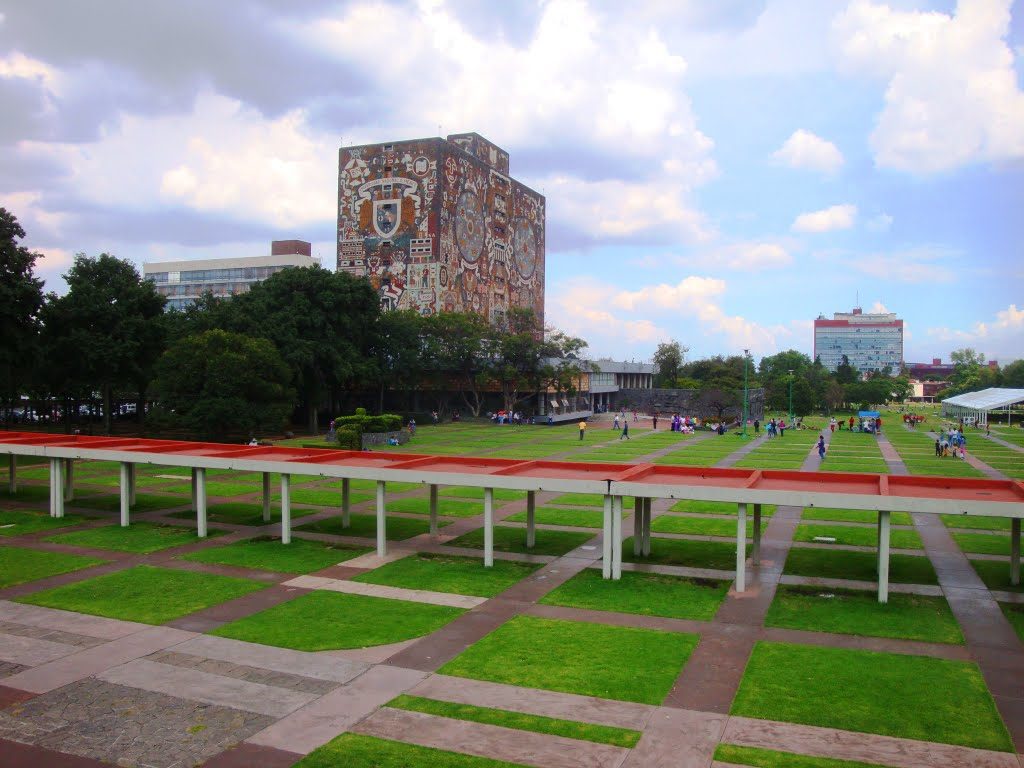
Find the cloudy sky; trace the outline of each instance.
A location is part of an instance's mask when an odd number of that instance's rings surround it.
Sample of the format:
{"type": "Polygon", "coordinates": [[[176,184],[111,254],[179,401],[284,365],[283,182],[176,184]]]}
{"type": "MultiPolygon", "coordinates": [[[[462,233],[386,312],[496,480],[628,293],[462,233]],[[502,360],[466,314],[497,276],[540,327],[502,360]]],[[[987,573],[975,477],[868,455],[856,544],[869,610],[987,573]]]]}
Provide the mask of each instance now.
{"type": "Polygon", "coordinates": [[[589,339],[592,354],[647,360],[659,341],[677,338],[696,356],[812,348],[811,320],[820,313],[884,307],[907,320],[907,359],[929,359],[968,344],[1004,362],[1024,355],[1024,0],[649,0],[625,5],[611,0],[289,0],[145,0],[0,0],[0,204],[20,217],[30,246],[45,255],[38,269],[55,291],[74,253],[109,252],[136,261],[266,254],[271,238],[309,239],[326,266],[333,266],[338,146],[476,130],[511,153],[512,175],[545,194],[548,200],[547,315],[550,323],[589,339]]]}

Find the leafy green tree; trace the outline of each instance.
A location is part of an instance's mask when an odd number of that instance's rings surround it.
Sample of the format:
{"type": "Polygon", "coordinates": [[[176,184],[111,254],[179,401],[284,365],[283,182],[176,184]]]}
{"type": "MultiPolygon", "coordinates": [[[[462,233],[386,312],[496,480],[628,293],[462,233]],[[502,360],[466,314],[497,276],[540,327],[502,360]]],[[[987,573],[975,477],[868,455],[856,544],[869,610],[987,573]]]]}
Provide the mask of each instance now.
{"type": "Polygon", "coordinates": [[[970,348],[962,348],[953,351],[950,358],[954,364],[954,371],[950,378],[950,386],[939,393],[939,398],[947,398],[955,395],[999,385],[1001,377],[998,368],[994,370],[985,365],[985,355],[970,348]]]}
{"type": "Polygon", "coordinates": [[[379,388],[379,411],[383,413],[384,390],[389,387],[398,390],[403,390],[414,395],[413,410],[418,410],[418,389],[424,381],[431,366],[425,336],[427,328],[427,319],[414,310],[397,310],[381,313],[374,343],[378,366],[379,388]]]}
{"type": "Polygon", "coordinates": [[[675,387],[685,360],[685,356],[690,349],[674,339],[669,342],[663,342],[659,344],[653,358],[653,363],[657,370],[654,383],[656,387],[675,387]]]}
{"type": "Polygon", "coordinates": [[[34,275],[34,267],[39,255],[18,244],[25,236],[25,232],[13,214],[0,206],[0,340],[0,393],[7,405],[4,416],[9,419],[12,405],[29,386],[33,363],[36,359],[39,327],[39,313],[43,303],[43,281],[34,275]]]}
{"type": "Polygon", "coordinates": [[[139,401],[143,401],[155,362],[164,349],[166,325],[159,321],[166,299],[156,292],[152,281],[143,281],[132,263],[104,253],[95,259],[78,253],[71,268],[64,276],[69,290],[63,297],[49,294],[41,315],[43,323],[42,341],[46,364],[46,377],[54,391],[66,395],[66,400],[96,391],[101,395],[105,432],[109,434],[111,426],[112,395],[117,387],[137,392],[139,401]]]}
{"type": "Polygon", "coordinates": [[[281,431],[294,406],[295,392],[290,388],[291,372],[272,343],[268,340],[220,330],[210,330],[199,334],[182,338],[173,343],[158,361],[154,388],[161,416],[172,424],[208,439],[222,439],[233,434],[256,434],[281,431]]]}
{"type": "Polygon", "coordinates": [[[846,354],[844,354],[835,372],[835,378],[840,384],[847,385],[857,381],[860,377],[858,370],[850,362],[846,354]]]}
{"type": "MultiPolygon", "coordinates": [[[[773,410],[787,410],[789,401],[789,387],[790,379],[807,379],[807,373],[814,365],[807,355],[794,350],[788,350],[761,359],[758,376],[762,385],[765,389],[766,406],[773,410]]],[[[813,389],[811,394],[813,407],[814,394],[813,389]]]]}
{"type": "Polygon", "coordinates": [[[1002,385],[1011,388],[1024,388],[1024,359],[1017,360],[1006,365],[1002,368],[1002,385]]]}
{"type": "Polygon", "coordinates": [[[482,316],[474,313],[446,312],[426,317],[426,347],[430,362],[428,375],[434,379],[435,389],[442,391],[451,387],[457,390],[465,407],[477,418],[480,414],[484,401],[484,391],[491,378],[491,370],[494,360],[495,332],[482,316]]]}

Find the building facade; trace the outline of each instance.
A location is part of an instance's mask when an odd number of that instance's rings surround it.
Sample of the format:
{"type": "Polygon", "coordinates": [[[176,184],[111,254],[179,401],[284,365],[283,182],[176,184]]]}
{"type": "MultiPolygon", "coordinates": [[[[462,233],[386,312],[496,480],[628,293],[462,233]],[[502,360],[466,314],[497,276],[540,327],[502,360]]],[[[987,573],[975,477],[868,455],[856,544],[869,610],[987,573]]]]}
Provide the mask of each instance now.
{"type": "Polygon", "coordinates": [[[452,311],[475,312],[499,324],[511,307],[530,308],[543,323],[545,259],[545,198],[509,176],[509,154],[476,133],[449,136],[342,148],[339,153],[337,269],[369,278],[385,309],[410,309],[425,314],[452,311]]]}
{"type": "Polygon", "coordinates": [[[225,297],[247,292],[251,286],[288,267],[309,267],[320,265],[311,255],[311,243],[299,240],[273,241],[269,256],[145,263],[143,267],[143,278],[154,282],[157,292],[168,298],[166,309],[184,309],[205,294],[210,293],[217,297],[225,297]]]}
{"type": "Polygon", "coordinates": [[[859,308],[855,308],[849,313],[834,313],[834,317],[830,320],[821,315],[814,321],[814,357],[820,359],[824,367],[834,372],[841,363],[844,355],[859,372],[879,371],[889,366],[895,374],[900,371],[903,363],[903,341],[904,323],[893,313],[865,313],[859,308]]]}

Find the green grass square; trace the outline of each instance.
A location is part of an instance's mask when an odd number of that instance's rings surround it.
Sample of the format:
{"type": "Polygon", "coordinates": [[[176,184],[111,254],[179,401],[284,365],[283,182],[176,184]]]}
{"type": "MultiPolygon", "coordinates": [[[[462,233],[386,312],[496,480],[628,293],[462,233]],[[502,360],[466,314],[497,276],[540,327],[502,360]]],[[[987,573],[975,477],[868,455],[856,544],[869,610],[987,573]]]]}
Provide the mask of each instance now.
{"type": "Polygon", "coordinates": [[[517,616],[467,649],[440,669],[440,673],[521,686],[657,705],[663,701],[698,641],[697,635],[636,628],[583,623],[526,616],[517,616]]]}
{"type": "Polygon", "coordinates": [[[728,591],[730,582],[687,578],[658,574],[624,571],[618,581],[604,579],[599,570],[587,568],[539,600],[543,604],[564,606],[585,609],[684,619],[711,621],[728,591]]]}
{"type": "MultiPolygon", "coordinates": [[[[143,522],[139,522],[126,527],[115,525],[80,530],[47,537],[46,541],[79,547],[129,552],[144,554],[200,541],[194,529],[179,526],[159,525],[143,522]]],[[[209,538],[222,535],[225,531],[213,529],[208,531],[209,538]]]]}
{"type": "MultiPolygon", "coordinates": [[[[301,488],[292,488],[290,492],[290,503],[295,504],[304,504],[337,508],[340,509],[342,505],[342,494],[340,490],[307,489],[301,488]]],[[[364,493],[350,492],[350,506],[372,500],[374,496],[364,493]]],[[[279,503],[280,499],[280,491],[274,493],[273,500],[279,503]]]]}
{"type": "MultiPolygon", "coordinates": [[[[264,522],[262,512],[262,503],[244,502],[224,502],[207,506],[207,519],[209,523],[222,523],[247,526],[261,526],[281,523],[280,508],[278,504],[272,505],[270,522],[264,522]]],[[[318,510],[297,508],[293,507],[290,511],[293,520],[313,514],[318,510]]],[[[184,511],[169,514],[168,517],[179,519],[196,519],[197,513],[190,511],[184,511]]]]}
{"type": "Polygon", "coordinates": [[[982,560],[974,559],[970,560],[971,565],[989,590],[1015,592],[1024,592],[1024,580],[1021,584],[1015,585],[1011,584],[1009,559],[1000,561],[994,560],[982,560]]]}
{"type": "Polygon", "coordinates": [[[180,556],[181,559],[197,562],[220,564],[285,573],[307,574],[354,558],[373,550],[365,547],[352,547],[298,539],[294,539],[288,544],[282,544],[279,538],[263,537],[233,543],[225,546],[206,549],[180,556]]]}
{"type": "Polygon", "coordinates": [[[1022,642],[1024,642],[1024,606],[1019,604],[999,603],[1004,614],[1022,642]]]}
{"type": "MultiPolygon", "coordinates": [[[[652,520],[651,525],[652,532],[691,535],[702,535],[735,538],[737,531],[737,520],[725,518],[718,519],[670,514],[660,515],[652,520]]],[[[746,535],[749,539],[753,534],[753,522],[749,515],[746,524],[746,535]]],[[[762,531],[765,524],[762,520],[762,531]]]]}
{"type": "MultiPolygon", "coordinates": [[[[440,488],[439,496],[444,497],[453,497],[483,500],[485,488],[462,486],[440,488]]],[[[526,498],[527,492],[510,489],[494,488],[493,493],[493,499],[504,501],[521,500],[526,498]]]]}
{"type": "MultiPolygon", "coordinates": [[[[815,537],[825,537],[834,538],[837,545],[848,545],[877,547],[878,527],[871,527],[802,523],[797,526],[794,535],[794,541],[814,543],[827,547],[829,543],[815,542],[815,537]]],[[[890,528],[890,547],[900,549],[923,549],[922,541],[916,531],[890,528]]]]}
{"type": "Polygon", "coordinates": [[[732,765],[750,766],[754,768],[887,768],[878,764],[819,757],[786,752],[726,744],[719,744],[714,754],[715,760],[732,765]]]}
{"type": "MultiPolygon", "coordinates": [[[[736,503],[693,500],[682,500],[675,502],[668,512],[681,513],[693,513],[737,516],[738,511],[736,503]]],[[[772,517],[776,510],[776,505],[762,505],[762,518],[772,517]]],[[[748,503],[747,510],[748,517],[753,516],[753,505],[748,503]]]]}
{"type": "MultiPolygon", "coordinates": [[[[350,526],[346,528],[342,527],[342,516],[337,516],[315,521],[298,526],[296,530],[308,531],[353,537],[376,538],[376,515],[351,513],[350,518],[350,526]]],[[[429,522],[425,520],[389,516],[386,521],[387,539],[393,541],[403,540],[429,532],[429,522]]],[[[450,521],[440,520],[438,524],[441,529],[450,524],[450,521]]]]}
{"type": "MultiPolygon", "coordinates": [[[[536,530],[535,535],[535,547],[526,548],[526,529],[506,526],[494,526],[494,551],[524,553],[542,555],[560,556],[580,546],[593,538],[593,534],[580,532],[549,530],[536,530]]],[[[465,534],[448,542],[447,546],[483,549],[484,530],[480,528],[465,534]]]]}
{"type": "MultiPolygon", "coordinates": [[[[736,544],[728,542],[707,541],[651,537],[649,556],[634,556],[633,551],[633,538],[629,537],[623,543],[623,562],[639,562],[733,571],[736,567],[736,544]]],[[[749,555],[750,547],[749,543],[745,548],[749,555]]]]}
{"type": "Polygon", "coordinates": [[[940,516],[944,524],[950,528],[1003,531],[1011,531],[1011,523],[1009,518],[973,515],[954,515],[944,514],[940,516]]]}
{"type": "Polygon", "coordinates": [[[1012,751],[1012,743],[976,664],[927,657],[768,642],[756,643],[731,709],[733,715],[788,722],[1001,751],[1012,751]]]}
{"type": "Polygon", "coordinates": [[[0,545],[0,588],[6,587],[78,570],[107,562],[100,559],[78,555],[0,545]]]}
{"type": "Polygon", "coordinates": [[[898,593],[890,593],[887,604],[880,604],[874,592],[780,585],[765,620],[767,626],[822,632],[913,640],[939,643],[964,644],[963,636],[945,598],[898,593]]]}
{"type": "MultiPolygon", "coordinates": [[[[839,550],[831,548],[811,548],[795,547],[790,550],[783,570],[785,574],[814,577],[871,581],[877,581],[877,553],[839,550]]],[[[938,580],[933,567],[927,557],[911,555],[893,554],[890,558],[890,581],[898,583],[937,584],[938,580]]]]}
{"type": "Polygon", "coordinates": [[[74,526],[84,522],[88,519],[75,515],[67,515],[61,518],[53,518],[46,513],[18,510],[0,510],[0,536],[11,537],[60,528],[74,526]]]}
{"type": "Polygon", "coordinates": [[[304,651],[318,651],[367,647],[398,642],[430,634],[462,614],[462,609],[399,600],[323,591],[314,591],[287,602],[220,627],[211,633],[218,636],[304,651]]]}
{"type": "Polygon", "coordinates": [[[977,533],[959,533],[953,532],[952,537],[963,552],[970,553],[1000,555],[1010,556],[1011,547],[1011,537],[1006,535],[977,533]]]}
{"type": "MultiPolygon", "coordinates": [[[[448,498],[440,498],[438,502],[438,515],[443,516],[464,518],[483,514],[483,504],[475,501],[464,501],[448,498]]],[[[415,497],[391,500],[387,502],[387,511],[392,512],[398,512],[422,515],[429,515],[430,509],[429,498],[415,497]]]]}
{"type": "MultiPolygon", "coordinates": [[[[593,494],[572,493],[559,496],[549,502],[549,504],[573,506],[582,506],[603,507],[604,503],[604,496],[600,494],[593,494]]],[[[623,497],[623,509],[632,509],[634,502],[634,497],[623,497]]]]}
{"type": "Polygon", "coordinates": [[[412,768],[422,766],[434,766],[438,768],[525,768],[521,765],[389,740],[349,733],[345,733],[318,748],[293,765],[292,768],[397,768],[412,768]]]}
{"type": "Polygon", "coordinates": [[[264,588],[263,584],[251,580],[173,569],[144,566],[132,568],[18,598],[19,602],[149,624],[162,624],[192,613],[264,588]]]}
{"type": "MultiPolygon", "coordinates": [[[[542,506],[535,509],[535,523],[546,525],[557,525],[571,527],[602,528],[604,516],[603,511],[585,509],[577,509],[542,506]]],[[[527,513],[523,511],[504,518],[505,522],[527,522],[527,513]]]]}
{"type": "Polygon", "coordinates": [[[392,562],[355,577],[354,581],[413,589],[419,589],[491,598],[539,569],[541,565],[496,559],[492,567],[486,569],[479,558],[472,558],[424,553],[419,553],[392,562]]]}
{"type": "MultiPolygon", "coordinates": [[[[179,507],[190,503],[189,496],[178,497],[150,494],[137,494],[136,503],[131,506],[131,512],[138,513],[179,507]]],[[[100,495],[78,498],[68,504],[84,508],[117,513],[120,509],[120,499],[119,495],[100,495]]]]}
{"type": "MultiPolygon", "coordinates": [[[[802,519],[806,521],[820,521],[855,522],[877,524],[878,512],[871,510],[861,510],[841,509],[822,507],[806,507],[802,513],[802,519]]],[[[890,521],[891,525],[904,525],[909,526],[913,524],[911,515],[906,512],[890,512],[890,521]]]]}

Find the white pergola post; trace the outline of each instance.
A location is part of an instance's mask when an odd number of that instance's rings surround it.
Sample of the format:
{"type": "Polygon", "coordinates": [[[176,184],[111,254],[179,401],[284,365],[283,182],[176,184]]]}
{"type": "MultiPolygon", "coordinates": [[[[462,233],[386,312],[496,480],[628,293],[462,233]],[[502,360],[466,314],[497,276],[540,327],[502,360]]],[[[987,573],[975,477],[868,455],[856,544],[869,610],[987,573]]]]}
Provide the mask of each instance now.
{"type": "Polygon", "coordinates": [[[438,486],[432,483],[429,488],[429,535],[436,538],[439,529],[438,524],[438,486]]]}
{"type": "Polygon", "coordinates": [[[265,524],[271,522],[271,482],[270,473],[264,472],[262,475],[262,519],[265,524]]]}
{"type": "Polygon", "coordinates": [[[281,477],[281,497],[280,501],[281,509],[281,542],[284,544],[289,544],[291,540],[291,521],[290,498],[290,475],[282,472],[281,477]]]}
{"type": "Polygon", "coordinates": [[[136,485],[136,466],[134,463],[130,463],[128,472],[129,488],[129,501],[133,507],[136,503],[137,498],[136,485]]]}
{"type": "Polygon", "coordinates": [[[64,516],[63,475],[63,459],[50,459],[50,516],[60,518],[64,516]]]}
{"type": "Polygon", "coordinates": [[[195,475],[194,491],[196,503],[197,525],[197,536],[204,539],[207,535],[207,504],[206,481],[206,472],[205,468],[196,468],[195,475]]]}
{"type": "Polygon", "coordinates": [[[652,498],[645,498],[643,508],[643,517],[642,536],[643,540],[641,550],[641,555],[645,557],[650,556],[651,552],[651,532],[652,510],[652,498]]]}
{"type": "Polygon", "coordinates": [[[753,504],[753,535],[752,558],[752,564],[756,566],[760,565],[761,526],[761,518],[762,508],[761,504],[753,504]]]}
{"type": "Polygon", "coordinates": [[[376,523],[377,543],[377,554],[380,558],[386,556],[387,552],[386,519],[385,494],[385,481],[378,481],[376,485],[376,511],[377,519],[376,523]]]}
{"type": "Polygon", "coordinates": [[[66,503],[74,500],[74,459],[66,459],[64,469],[64,499],[66,503]]]}
{"type": "Polygon", "coordinates": [[[1011,543],[1010,566],[1010,578],[1011,584],[1015,586],[1020,584],[1021,562],[1021,518],[1011,518],[1011,543]]]}
{"type": "Polygon", "coordinates": [[[736,542],[737,546],[736,559],[736,568],[735,591],[738,593],[745,591],[745,572],[746,554],[745,550],[746,540],[746,527],[747,507],[747,503],[739,503],[737,509],[737,527],[736,542]]]}
{"type": "Polygon", "coordinates": [[[197,496],[198,476],[198,468],[193,467],[191,470],[191,512],[198,512],[198,500],[197,496]]]}
{"type": "Polygon", "coordinates": [[[484,488],[484,567],[492,567],[494,559],[494,536],[493,513],[494,508],[492,488],[484,488]]]}
{"type": "Polygon", "coordinates": [[[887,511],[880,511],[879,516],[878,586],[878,601],[883,604],[888,602],[890,547],[890,523],[891,513],[887,511]]]}
{"type": "Polygon", "coordinates": [[[130,523],[130,514],[131,502],[130,495],[129,464],[122,462],[119,467],[119,489],[120,511],[120,523],[121,527],[128,527],[130,523]]]}
{"type": "Polygon", "coordinates": [[[535,546],[536,531],[535,526],[536,494],[534,491],[527,491],[527,507],[526,511],[527,517],[526,547],[529,549],[535,546]]]}
{"type": "Polygon", "coordinates": [[[634,502],[633,541],[633,551],[634,557],[639,556],[642,550],[643,527],[644,507],[644,499],[640,497],[635,497],[634,502]]]}
{"type": "Polygon", "coordinates": [[[612,580],[621,580],[622,562],[622,523],[623,497],[618,495],[613,498],[612,527],[612,580]]]}
{"type": "Polygon", "coordinates": [[[8,488],[9,494],[13,497],[17,491],[17,457],[12,453],[9,457],[9,465],[8,488]]]}
{"type": "Polygon", "coordinates": [[[342,479],[342,528],[349,528],[351,523],[350,518],[351,495],[350,494],[351,483],[349,478],[342,479]]]}
{"type": "Polygon", "coordinates": [[[613,504],[611,495],[605,495],[603,506],[603,530],[602,553],[602,577],[606,579],[611,579],[612,553],[612,524],[613,504]]]}

